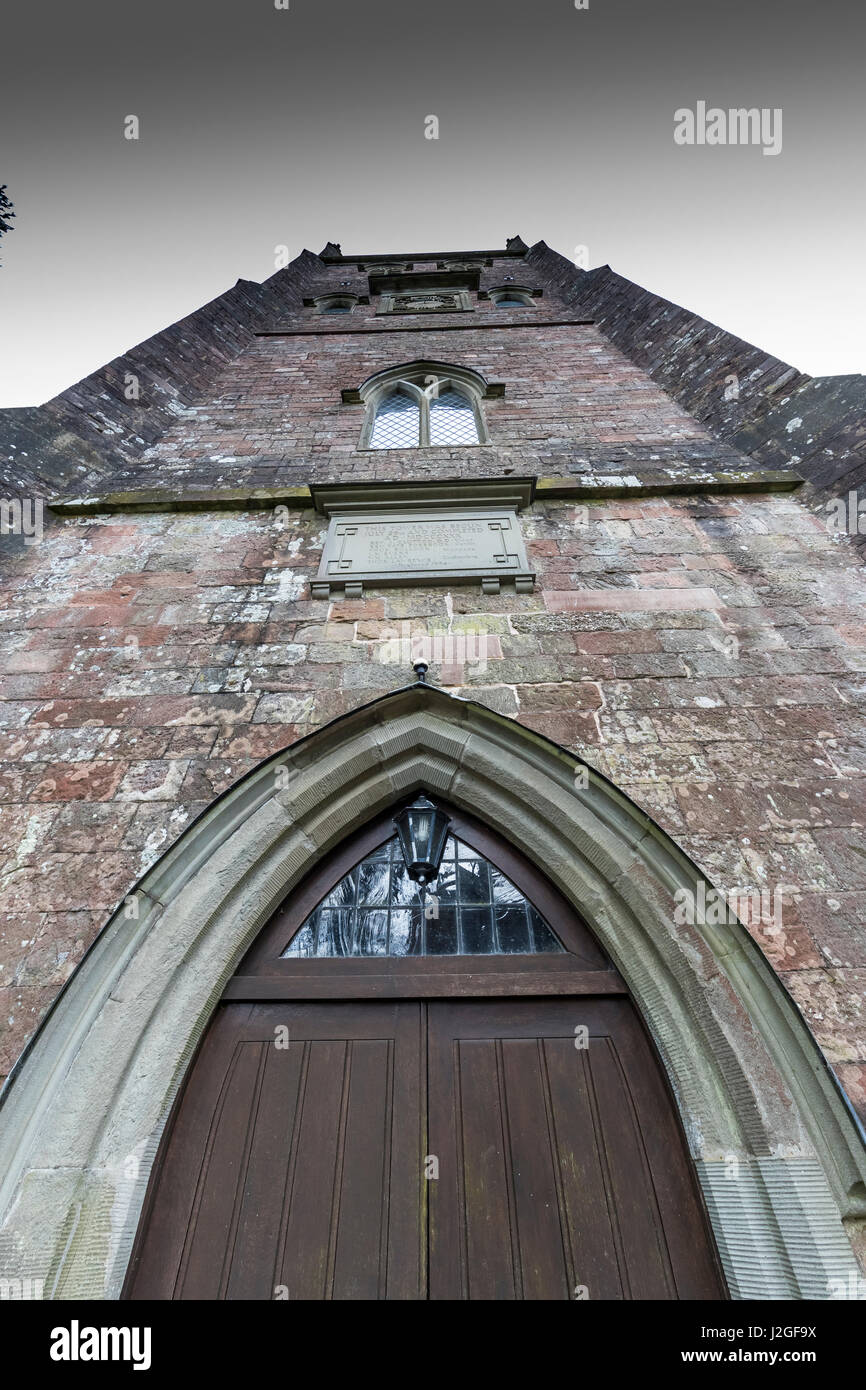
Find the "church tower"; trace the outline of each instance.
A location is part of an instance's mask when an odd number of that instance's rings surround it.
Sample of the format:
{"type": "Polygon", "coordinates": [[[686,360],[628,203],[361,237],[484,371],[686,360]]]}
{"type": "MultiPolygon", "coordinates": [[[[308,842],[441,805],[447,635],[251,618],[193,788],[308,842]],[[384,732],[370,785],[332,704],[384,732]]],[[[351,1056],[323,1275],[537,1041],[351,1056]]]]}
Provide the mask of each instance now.
{"type": "Polygon", "coordinates": [[[0,1182],[0,1278],[30,1280],[47,1298],[836,1298],[862,1287],[866,1206],[864,976],[864,581],[856,500],[862,379],[814,379],[601,267],[591,272],[517,236],[490,250],[303,254],[262,284],[245,281],[39,408],[3,411],[2,860],[0,1182]]]}

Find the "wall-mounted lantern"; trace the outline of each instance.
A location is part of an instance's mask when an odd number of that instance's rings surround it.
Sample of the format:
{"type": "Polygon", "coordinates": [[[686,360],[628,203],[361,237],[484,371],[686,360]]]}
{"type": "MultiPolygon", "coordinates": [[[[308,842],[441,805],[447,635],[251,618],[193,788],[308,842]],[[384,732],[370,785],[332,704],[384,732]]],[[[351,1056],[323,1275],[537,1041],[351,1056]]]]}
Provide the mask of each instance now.
{"type": "Polygon", "coordinates": [[[425,885],[437,877],[451,819],[421,792],[412,805],[406,807],[394,817],[394,821],[408,873],[413,880],[425,885]]]}

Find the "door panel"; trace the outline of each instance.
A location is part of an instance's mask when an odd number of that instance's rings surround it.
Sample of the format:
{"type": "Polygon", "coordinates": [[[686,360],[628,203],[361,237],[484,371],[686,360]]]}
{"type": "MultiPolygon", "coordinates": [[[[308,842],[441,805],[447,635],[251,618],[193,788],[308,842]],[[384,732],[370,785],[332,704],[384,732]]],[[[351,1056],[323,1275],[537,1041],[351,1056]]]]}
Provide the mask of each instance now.
{"type": "Polygon", "coordinates": [[[428,1007],[429,1146],[439,1161],[439,1179],[430,1184],[430,1297],[440,1299],[567,1299],[582,1285],[591,1299],[719,1298],[723,1296],[684,1143],[656,1057],[629,1001],[620,999],[431,1003],[428,1007]],[[576,1048],[576,1027],[589,1029],[589,1046],[576,1048]]]}
{"type": "Polygon", "coordinates": [[[426,1193],[420,1156],[424,1153],[425,1084],[421,1005],[365,1003],[293,1004],[222,1004],[199,1053],[163,1145],[131,1267],[127,1295],[134,1298],[271,1299],[282,1285],[290,1299],[422,1298],[426,1296],[426,1193]],[[289,1047],[276,1047],[277,1028],[288,1027],[289,1047]]]}

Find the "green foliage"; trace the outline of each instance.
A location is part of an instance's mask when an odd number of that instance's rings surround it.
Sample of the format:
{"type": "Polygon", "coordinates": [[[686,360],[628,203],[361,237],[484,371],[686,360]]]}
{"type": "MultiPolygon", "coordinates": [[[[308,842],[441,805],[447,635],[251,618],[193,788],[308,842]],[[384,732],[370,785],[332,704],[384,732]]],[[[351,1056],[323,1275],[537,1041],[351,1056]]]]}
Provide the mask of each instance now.
{"type": "Polygon", "coordinates": [[[13,205],[9,199],[6,192],[7,185],[0,185],[0,236],[8,232],[13,230],[12,221],[16,215],[13,209],[13,205]]]}

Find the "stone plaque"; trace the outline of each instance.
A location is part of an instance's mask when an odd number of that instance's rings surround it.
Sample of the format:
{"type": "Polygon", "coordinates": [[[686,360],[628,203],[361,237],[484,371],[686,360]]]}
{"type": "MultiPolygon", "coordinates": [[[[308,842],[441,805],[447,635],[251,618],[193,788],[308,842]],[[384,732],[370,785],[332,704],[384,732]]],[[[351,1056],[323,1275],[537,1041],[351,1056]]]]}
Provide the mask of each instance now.
{"type": "Polygon", "coordinates": [[[460,290],[418,291],[383,295],[378,314],[445,313],[471,311],[472,307],[468,293],[460,290]]]}
{"type": "Polygon", "coordinates": [[[532,591],[535,575],[529,568],[516,514],[513,509],[481,506],[452,509],[332,513],[321,565],[312,586],[313,597],[327,597],[336,589],[344,589],[347,597],[360,597],[365,583],[372,586],[441,584],[453,582],[480,582],[485,592],[498,592],[502,580],[513,582],[517,591],[532,591]]]}

